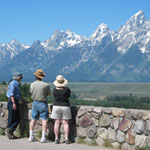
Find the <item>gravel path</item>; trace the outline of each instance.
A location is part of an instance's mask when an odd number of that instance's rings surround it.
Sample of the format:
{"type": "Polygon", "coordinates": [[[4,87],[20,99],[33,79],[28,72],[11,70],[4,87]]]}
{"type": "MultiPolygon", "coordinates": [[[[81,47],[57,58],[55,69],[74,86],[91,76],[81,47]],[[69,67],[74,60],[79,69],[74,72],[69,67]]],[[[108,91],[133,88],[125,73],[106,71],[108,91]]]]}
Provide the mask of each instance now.
{"type": "Polygon", "coordinates": [[[90,146],[82,144],[77,144],[75,143],[71,144],[67,144],[69,145],[62,143],[64,144],[55,144],[54,142],[44,143],[40,143],[39,141],[37,142],[28,142],[28,139],[26,138],[17,139],[13,140],[9,140],[6,136],[0,136],[0,150],[112,150],[112,149],[97,147],[99,146],[90,146]]]}

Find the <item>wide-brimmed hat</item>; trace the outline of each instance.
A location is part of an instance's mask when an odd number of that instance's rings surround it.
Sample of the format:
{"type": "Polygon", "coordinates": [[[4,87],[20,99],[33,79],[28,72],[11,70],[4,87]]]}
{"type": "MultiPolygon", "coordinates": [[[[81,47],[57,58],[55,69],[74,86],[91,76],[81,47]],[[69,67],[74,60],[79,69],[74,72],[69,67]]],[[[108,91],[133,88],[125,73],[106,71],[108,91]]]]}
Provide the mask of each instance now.
{"type": "Polygon", "coordinates": [[[39,78],[41,78],[41,79],[45,77],[45,72],[44,74],[43,70],[39,69],[37,69],[35,73],[33,74],[39,78]]]}
{"type": "Polygon", "coordinates": [[[55,78],[57,79],[52,83],[57,87],[65,87],[63,86],[67,85],[68,81],[61,75],[59,75],[55,78]]]}

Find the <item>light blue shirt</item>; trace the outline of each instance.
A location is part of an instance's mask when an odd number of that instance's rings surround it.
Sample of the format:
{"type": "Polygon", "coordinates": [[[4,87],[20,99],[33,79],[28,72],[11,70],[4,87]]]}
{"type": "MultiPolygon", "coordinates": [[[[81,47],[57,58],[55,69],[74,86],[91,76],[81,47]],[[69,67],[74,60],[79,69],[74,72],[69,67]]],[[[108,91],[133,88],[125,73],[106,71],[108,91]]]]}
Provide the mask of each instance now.
{"type": "Polygon", "coordinates": [[[9,99],[12,95],[15,99],[18,99],[19,100],[21,96],[19,84],[20,83],[16,80],[12,80],[14,81],[11,81],[8,87],[7,94],[6,95],[9,99]]]}

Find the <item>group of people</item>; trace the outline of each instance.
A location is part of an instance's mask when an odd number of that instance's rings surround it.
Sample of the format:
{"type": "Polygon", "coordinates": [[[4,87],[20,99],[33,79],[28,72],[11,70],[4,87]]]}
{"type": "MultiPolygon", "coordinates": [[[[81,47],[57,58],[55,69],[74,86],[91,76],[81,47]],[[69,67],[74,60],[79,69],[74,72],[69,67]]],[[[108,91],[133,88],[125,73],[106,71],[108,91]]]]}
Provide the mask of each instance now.
{"type": "MultiPolygon", "coordinates": [[[[37,120],[41,119],[42,121],[42,136],[40,142],[43,143],[47,142],[46,136],[47,122],[49,115],[47,99],[47,96],[51,96],[51,92],[49,84],[41,80],[45,78],[45,74],[42,69],[37,69],[35,73],[34,72],[35,77],[35,81],[31,83],[29,92],[30,92],[32,100],[33,100],[32,105],[32,120],[30,121],[29,130],[30,128],[29,135],[29,142],[33,142],[37,140],[35,139],[34,134],[34,128],[37,120]]],[[[55,120],[54,128],[55,140],[55,144],[60,144],[59,133],[61,121],[63,123],[65,135],[65,143],[68,144],[70,143],[69,138],[69,120],[72,119],[69,100],[71,90],[66,86],[68,82],[62,75],[58,75],[53,83],[55,86],[52,93],[54,97],[54,102],[52,111],[51,118],[55,120]]],[[[6,131],[6,134],[9,139],[13,139],[17,137],[14,135],[14,131],[15,131],[20,121],[19,108],[19,100],[22,99],[19,85],[23,77],[22,73],[18,73],[14,74],[13,79],[8,86],[8,89],[6,94],[8,98],[8,123],[6,131]]]]}

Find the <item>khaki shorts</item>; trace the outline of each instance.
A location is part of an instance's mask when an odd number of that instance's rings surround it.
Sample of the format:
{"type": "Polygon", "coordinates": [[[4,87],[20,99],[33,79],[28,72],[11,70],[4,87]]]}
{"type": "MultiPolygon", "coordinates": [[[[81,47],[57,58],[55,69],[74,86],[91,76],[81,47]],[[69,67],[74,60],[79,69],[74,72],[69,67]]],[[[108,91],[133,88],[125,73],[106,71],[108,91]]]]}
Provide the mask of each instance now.
{"type": "Polygon", "coordinates": [[[70,107],[65,106],[67,107],[63,106],[53,106],[51,117],[53,119],[59,119],[68,120],[72,119],[71,111],[70,107]]]}

